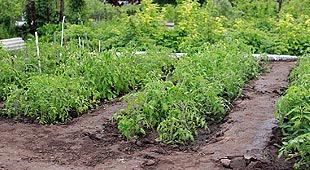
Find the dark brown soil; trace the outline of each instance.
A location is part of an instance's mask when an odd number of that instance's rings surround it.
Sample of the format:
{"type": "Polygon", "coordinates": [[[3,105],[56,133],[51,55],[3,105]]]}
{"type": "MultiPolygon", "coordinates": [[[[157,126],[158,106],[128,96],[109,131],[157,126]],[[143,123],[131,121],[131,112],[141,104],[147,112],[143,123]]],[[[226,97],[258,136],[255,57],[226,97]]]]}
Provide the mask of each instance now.
{"type": "MultiPolygon", "coordinates": [[[[114,113],[120,109],[125,108],[126,104],[121,101],[116,101],[101,106],[95,111],[77,118],[65,125],[56,125],[44,126],[36,124],[22,123],[6,119],[0,120],[0,169],[9,170],[18,170],[22,169],[35,170],[47,170],[58,169],[62,170],[73,169],[81,170],[96,169],[137,169],[208,169],[212,170],[231,169],[285,170],[292,169],[294,161],[288,162],[277,158],[277,149],[273,144],[280,143],[281,135],[273,115],[276,102],[288,85],[288,75],[295,62],[275,62],[269,64],[270,72],[264,74],[259,79],[251,81],[243,92],[243,96],[234,102],[235,106],[225,120],[220,124],[210,126],[210,131],[201,129],[200,134],[195,142],[184,146],[167,146],[155,142],[156,132],[150,132],[148,136],[138,140],[127,141],[119,132],[116,123],[110,120],[114,113]]],[[[0,108],[3,106],[0,101],[0,108]]]]}
{"type": "Polygon", "coordinates": [[[0,110],[2,110],[4,106],[4,102],[0,100],[0,110]]]}

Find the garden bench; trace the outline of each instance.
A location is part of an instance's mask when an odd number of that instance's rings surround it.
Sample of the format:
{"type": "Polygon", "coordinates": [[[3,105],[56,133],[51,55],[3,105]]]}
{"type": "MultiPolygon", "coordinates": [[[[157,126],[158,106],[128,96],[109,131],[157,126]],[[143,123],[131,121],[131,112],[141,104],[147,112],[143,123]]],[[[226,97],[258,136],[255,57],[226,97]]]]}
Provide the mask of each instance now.
{"type": "Polygon", "coordinates": [[[298,60],[298,56],[284,55],[268,54],[252,54],[253,57],[258,58],[262,58],[266,57],[269,61],[294,61],[298,60]]]}
{"type": "Polygon", "coordinates": [[[16,38],[6,39],[0,40],[0,46],[1,46],[5,49],[3,50],[9,51],[22,49],[26,49],[26,45],[24,40],[22,38],[18,37],[16,38]]]}
{"type": "Polygon", "coordinates": [[[168,29],[174,29],[174,21],[167,21],[166,26],[168,29]]]}
{"type": "MultiPolygon", "coordinates": [[[[0,48],[3,47],[3,49],[7,51],[11,51],[24,50],[25,56],[25,63],[28,64],[28,57],[26,45],[25,41],[22,38],[18,37],[16,38],[6,39],[0,40],[0,48]]],[[[25,69],[28,70],[28,66],[27,65],[25,69]]],[[[14,55],[14,53],[12,54],[11,52],[11,55],[14,55]]]]}

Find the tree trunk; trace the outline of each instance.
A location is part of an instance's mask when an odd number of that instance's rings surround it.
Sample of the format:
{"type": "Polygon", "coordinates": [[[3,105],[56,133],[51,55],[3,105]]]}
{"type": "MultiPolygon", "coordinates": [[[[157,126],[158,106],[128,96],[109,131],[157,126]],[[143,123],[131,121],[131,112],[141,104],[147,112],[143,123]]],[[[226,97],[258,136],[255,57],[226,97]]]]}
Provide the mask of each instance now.
{"type": "Polygon", "coordinates": [[[46,10],[46,22],[49,23],[50,23],[51,19],[51,11],[50,7],[47,7],[46,10]]]}
{"type": "Polygon", "coordinates": [[[59,18],[59,22],[62,22],[63,17],[65,8],[65,4],[64,0],[61,0],[60,3],[60,9],[59,18]]]}
{"type": "Polygon", "coordinates": [[[282,8],[282,4],[283,0],[277,0],[278,2],[278,12],[279,14],[282,8]]]}
{"type": "Polygon", "coordinates": [[[27,21],[30,27],[30,31],[33,35],[37,30],[37,23],[36,21],[37,17],[35,3],[34,1],[31,1],[27,4],[28,8],[27,6],[28,10],[27,8],[28,12],[27,10],[28,14],[28,21],[27,21]]]}

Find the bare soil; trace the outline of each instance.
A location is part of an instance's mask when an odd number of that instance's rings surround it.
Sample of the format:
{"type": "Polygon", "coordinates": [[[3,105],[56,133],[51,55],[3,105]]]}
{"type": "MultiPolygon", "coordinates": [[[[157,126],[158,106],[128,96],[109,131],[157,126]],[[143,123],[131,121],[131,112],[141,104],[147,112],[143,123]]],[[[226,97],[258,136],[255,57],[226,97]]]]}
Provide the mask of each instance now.
{"type": "MultiPolygon", "coordinates": [[[[281,142],[281,135],[274,117],[275,104],[288,86],[288,76],[295,63],[291,62],[275,62],[268,64],[269,70],[258,79],[252,81],[243,89],[243,96],[234,101],[234,107],[220,125],[210,125],[210,131],[201,129],[200,134],[195,142],[182,146],[168,146],[155,142],[156,132],[150,132],[148,136],[138,140],[127,141],[119,132],[116,123],[110,120],[114,113],[121,109],[126,107],[126,103],[119,100],[101,106],[96,110],[73,120],[64,125],[53,125],[45,126],[16,121],[4,118],[0,118],[0,169],[7,170],[66,170],[71,169],[75,170],[130,169],[175,169],[198,169],[215,170],[230,169],[285,170],[292,169],[294,161],[289,162],[277,158],[277,149],[273,144],[281,142]]],[[[3,102],[0,102],[0,110],[3,106],[3,102]]]]}

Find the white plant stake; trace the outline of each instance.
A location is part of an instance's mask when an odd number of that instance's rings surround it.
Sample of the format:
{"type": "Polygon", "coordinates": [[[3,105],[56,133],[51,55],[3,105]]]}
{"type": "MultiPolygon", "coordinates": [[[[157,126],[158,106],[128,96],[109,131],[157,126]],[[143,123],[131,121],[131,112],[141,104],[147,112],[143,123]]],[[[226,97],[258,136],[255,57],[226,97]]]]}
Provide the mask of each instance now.
{"type": "MultiPolygon", "coordinates": [[[[81,17],[80,13],[78,13],[79,18],[77,19],[81,21],[82,28],[84,33],[85,40],[87,43],[87,34],[86,34],[84,26],[83,21],[81,17]]],[[[84,43],[83,46],[84,48],[84,43]]]]}
{"type": "Polygon", "coordinates": [[[99,39],[99,54],[101,50],[101,41],[99,39]]]}
{"type": "Polygon", "coordinates": [[[37,53],[38,61],[38,65],[39,73],[43,72],[42,71],[41,68],[40,53],[39,48],[38,35],[36,31],[35,33],[36,43],[37,53]]]}
{"type": "MultiPolygon", "coordinates": [[[[65,16],[63,16],[62,24],[62,28],[61,41],[61,47],[63,47],[64,39],[64,28],[65,16]]],[[[62,53],[60,53],[60,58],[62,55],[62,53]]]]}
{"type": "Polygon", "coordinates": [[[61,48],[63,46],[64,36],[64,28],[65,16],[63,16],[62,25],[62,29],[61,42],[61,48]]]}

